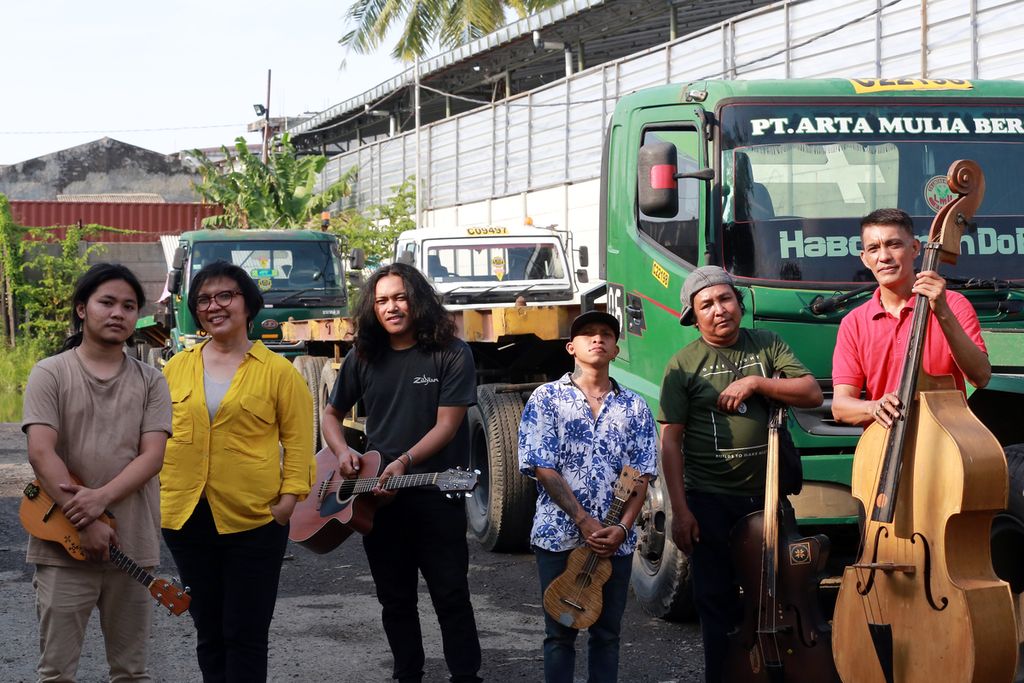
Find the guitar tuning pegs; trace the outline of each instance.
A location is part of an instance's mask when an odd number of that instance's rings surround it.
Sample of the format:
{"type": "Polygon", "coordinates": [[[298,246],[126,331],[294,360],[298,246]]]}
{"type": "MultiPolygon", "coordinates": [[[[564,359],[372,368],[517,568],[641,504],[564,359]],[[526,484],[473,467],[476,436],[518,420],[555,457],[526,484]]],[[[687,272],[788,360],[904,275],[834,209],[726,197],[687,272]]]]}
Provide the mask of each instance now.
{"type": "Polygon", "coordinates": [[[481,471],[478,469],[474,469],[473,471],[477,476],[481,475],[481,471]]]}
{"type": "Polygon", "coordinates": [[[465,498],[472,498],[473,496],[474,495],[470,492],[466,492],[464,495],[465,498]]]}

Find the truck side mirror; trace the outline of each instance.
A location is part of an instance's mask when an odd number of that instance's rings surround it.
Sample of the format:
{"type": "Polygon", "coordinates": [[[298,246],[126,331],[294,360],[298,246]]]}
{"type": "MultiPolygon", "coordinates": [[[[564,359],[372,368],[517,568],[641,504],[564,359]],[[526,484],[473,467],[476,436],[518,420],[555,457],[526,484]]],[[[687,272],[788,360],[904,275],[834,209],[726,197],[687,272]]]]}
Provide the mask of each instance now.
{"type": "Polygon", "coordinates": [[[414,257],[413,252],[406,250],[401,253],[398,257],[397,262],[407,265],[414,265],[414,257]]]}
{"type": "Polygon", "coordinates": [[[175,251],[172,258],[172,269],[179,271],[183,270],[187,252],[187,248],[184,246],[178,246],[175,251]]]}
{"type": "Polygon", "coordinates": [[[684,173],[677,172],[677,154],[675,145],[668,143],[649,143],[641,147],[638,156],[638,204],[641,212],[648,216],[658,218],[674,218],[678,212],[678,185],[677,180],[687,178],[709,181],[714,180],[714,170],[710,168],[684,173]]]}
{"type": "Polygon", "coordinates": [[[668,143],[648,143],[641,147],[638,154],[638,176],[637,181],[639,210],[644,214],[652,217],[671,218],[678,214],[678,185],[675,178],[677,167],[677,153],[675,145],[668,143]]]}
{"type": "Polygon", "coordinates": [[[170,271],[167,284],[168,291],[176,295],[180,293],[182,276],[182,270],[179,268],[175,268],[170,271]]]}
{"type": "Polygon", "coordinates": [[[576,270],[576,275],[578,282],[583,283],[589,282],[589,274],[585,267],[581,267],[576,270]]]}
{"type": "Polygon", "coordinates": [[[360,270],[364,268],[365,264],[365,251],[361,248],[354,248],[350,251],[349,258],[349,265],[351,270],[360,270]]]}
{"type": "Polygon", "coordinates": [[[362,286],[363,282],[363,275],[361,271],[356,271],[350,270],[347,274],[347,278],[352,286],[357,288],[362,286]]]}
{"type": "Polygon", "coordinates": [[[578,252],[578,263],[582,268],[586,268],[589,264],[589,252],[587,246],[584,245],[579,247],[578,252]]]}

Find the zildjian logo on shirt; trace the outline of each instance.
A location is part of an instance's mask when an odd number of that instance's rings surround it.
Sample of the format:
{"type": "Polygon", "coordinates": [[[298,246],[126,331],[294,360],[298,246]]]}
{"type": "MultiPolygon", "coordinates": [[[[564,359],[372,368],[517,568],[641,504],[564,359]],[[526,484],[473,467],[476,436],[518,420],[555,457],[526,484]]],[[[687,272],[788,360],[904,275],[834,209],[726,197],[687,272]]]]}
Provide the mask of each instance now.
{"type": "Polygon", "coordinates": [[[429,377],[425,375],[420,375],[422,376],[415,377],[413,383],[416,384],[427,384],[439,382],[438,378],[429,377]]]}

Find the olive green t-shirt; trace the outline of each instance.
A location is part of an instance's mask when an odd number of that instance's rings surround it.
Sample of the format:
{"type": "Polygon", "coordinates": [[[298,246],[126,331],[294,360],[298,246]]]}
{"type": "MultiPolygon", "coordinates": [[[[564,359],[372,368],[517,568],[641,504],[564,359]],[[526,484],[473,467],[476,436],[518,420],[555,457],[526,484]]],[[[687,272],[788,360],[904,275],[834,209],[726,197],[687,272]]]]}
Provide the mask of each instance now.
{"type": "MultiPolygon", "coordinates": [[[[765,396],[756,394],[747,399],[739,413],[724,413],[716,405],[719,394],[736,379],[734,374],[711,347],[698,339],[677,352],[669,361],[662,382],[658,422],[684,425],[685,486],[687,490],[752,496],[763,495],[767,452],[768,403],[765,396]]],[[[717,349],[733,362],[743,375],[770,377],[778,371],[791,378],[807,375],[811,372],[799,361],[785,342],[771,331],[743,329],[735,345],[717,349]]]]}

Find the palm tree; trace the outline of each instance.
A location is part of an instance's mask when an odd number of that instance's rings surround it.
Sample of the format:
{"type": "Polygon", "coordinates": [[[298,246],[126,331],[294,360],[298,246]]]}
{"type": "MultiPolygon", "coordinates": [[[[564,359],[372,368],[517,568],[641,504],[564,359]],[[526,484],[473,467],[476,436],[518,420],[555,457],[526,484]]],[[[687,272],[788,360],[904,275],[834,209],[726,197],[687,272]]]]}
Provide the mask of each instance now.
{"type": "Polygon", "coordinates": [[[347,13],[355,27],[343,36],[339,42],[364,55],[375,50],[395,23],[404,20],[404,30],[391,54],[394,58],[409,62],[424,54],[428,46],[435,40],[444,47],[455,47],[490,33],[505,24],[505,9],[513,9],[521,18],[558,4],[563,0],[355,0],[347,13]]]}

